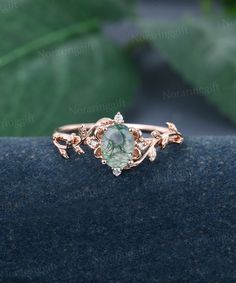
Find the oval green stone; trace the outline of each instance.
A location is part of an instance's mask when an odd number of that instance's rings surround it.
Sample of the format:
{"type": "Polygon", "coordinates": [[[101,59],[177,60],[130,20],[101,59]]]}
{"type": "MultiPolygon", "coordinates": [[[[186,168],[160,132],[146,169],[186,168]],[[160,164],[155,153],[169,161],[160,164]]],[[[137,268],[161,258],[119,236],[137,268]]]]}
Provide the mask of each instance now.
{"type": "Polygon", "coordinates": [[[101,146],[103,157],[106,161],[109,166],[113,168],[117,168],[124,169],[132,158],[135,144],[133,135],[129,132],[129,128],[127,126],[118,124],[108,127],[107,131],[103,134],[101,145],[101,146]]]}

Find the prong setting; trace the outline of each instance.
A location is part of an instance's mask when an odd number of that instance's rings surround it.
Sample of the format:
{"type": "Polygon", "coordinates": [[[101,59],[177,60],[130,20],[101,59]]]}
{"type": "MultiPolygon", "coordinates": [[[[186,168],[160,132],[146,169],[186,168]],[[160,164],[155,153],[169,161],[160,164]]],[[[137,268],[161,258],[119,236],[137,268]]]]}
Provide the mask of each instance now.
{"type": "Polygon", "coordinates": [[[114,175],[117,177],[120,175],[121,175],[122,171],[120,168],[113,168],[112,170],[114,175]]]}
{"type": "Polygon", "coordinates": [[[114,119],[115,123],[119,124],[124,123],[124,121],[123,117],[119,111],[115,116],[114,119]]]}
{"type": "Polygon", "coordinates": [[[111,167],[114,175],[118,176],[122,173],[123,169],[130,169],[137,166],[147,158],[152,162],[157,158],[157,148],[164,149],[168,144],[173,143],[179,144],[183,142],[183,136],[177,129],[173,123],[168,123],[166,128],[156,126],[129,124],[125,124],[123,117],[119,111],[113,119],[107,118],[103,118],[99,120],[94,124],[83,124],[69,125],[61,127],[53,134],[53,142],[63,157],[67,159],[69,158],[69,150],[72,149],[79,155],[85,153],[84,152],[80,145],[88,145],[94,152],[94,156],[99,159],[100,159],[102,164],[107,165],[111,167]],[[149,133],[149,137],[144,137],[142,131],[149,133]]]}

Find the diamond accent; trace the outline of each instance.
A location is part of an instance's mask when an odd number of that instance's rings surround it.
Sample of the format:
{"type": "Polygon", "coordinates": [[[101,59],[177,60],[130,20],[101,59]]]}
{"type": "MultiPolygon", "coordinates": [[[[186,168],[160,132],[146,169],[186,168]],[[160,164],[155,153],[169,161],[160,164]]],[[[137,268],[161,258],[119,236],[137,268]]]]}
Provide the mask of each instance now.
{"type": "Polygon", "coordinates": [[[139,147],[142,151],[146,149],[148,145],[147,144],[145,141],[143,141],[137,145],[139,146],[139,147]]]}
{"type": "Polygon", "coordinates": [[[123,171],[119,168],[115,168],[113,169],[113,173],[117,178],[122,172],[123,171]]]}
{"type": "Polygon", "coordinates": [[[87,139],[87,144],[93,149],[95,149],[99,144],[99,143],[96,139],[90,138],[87,139]]]}
{"type": "Polygon", "coordinates": [[[157,153],[155,148],[153,148],[149,154],[148,157],[149,155],[149,159],[151,162],[155,161],[156,157],[157,157],[157,153]]]}
{"type": "Polygon", "coordinates": [[[119,112],[115,115],[114,119],[116,123],[123,123],[124,121],[124,119],[120,112],[119,112]]]}

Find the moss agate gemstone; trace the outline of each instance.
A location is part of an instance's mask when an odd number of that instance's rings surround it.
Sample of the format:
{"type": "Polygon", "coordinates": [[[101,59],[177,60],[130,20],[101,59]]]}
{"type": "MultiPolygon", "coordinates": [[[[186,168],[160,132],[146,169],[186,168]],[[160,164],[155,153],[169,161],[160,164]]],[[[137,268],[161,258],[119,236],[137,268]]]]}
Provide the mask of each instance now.
{"type": "Polygon", "coordinates": [[[124,169],[132,158],[134,150],[134,146],[135,144],[133,135],[129,132],[129,128],[127,126],[119,124],[116,124],[111,126],[107,128],[107,130],[103,135],[101,143],[101,146],[103,157],[106,161],[108,166],[112,167],[113,168],[117,168],[124,169]]]}

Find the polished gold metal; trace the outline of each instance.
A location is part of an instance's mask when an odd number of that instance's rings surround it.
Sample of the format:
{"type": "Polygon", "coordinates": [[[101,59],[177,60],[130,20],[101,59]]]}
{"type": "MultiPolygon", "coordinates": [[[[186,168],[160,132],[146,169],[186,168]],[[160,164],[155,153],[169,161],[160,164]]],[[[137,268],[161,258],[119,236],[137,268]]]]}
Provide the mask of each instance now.
{"type": "MultiPolygon", "coordinates": [[[[153,162],[157,156],[157,148],[164,149],[168,144],[172,143],[179,144],[183,143],[184,139],[182,135],[173,123],[168,122],[166,127],[161,127],[152,125],[134,124],[125,124],[122,115],[118,112],[114,118],[115,119],[106,118],[102,118],[95,123],[79,124],[68,125],[58,128],[53,135],[53,142],[63,157],[67,159],[69,158],[68,151],[71,148],[79,154],[84,154],[84,152],[80,145],[88,145],[94,152],[94,157],[101,159],[103,165],[107,163],[102,154],[101,145],[102,136],[108,128],[108,127],[117,124],[123,124],[127,126],[135,141],[135,146],[132,159],[124,169],[130,169],[139,165],[146,158],[153,162]]],[[[118,168],[113,168],[113,172],[117,177],[123,171],[118,168]]]]}

